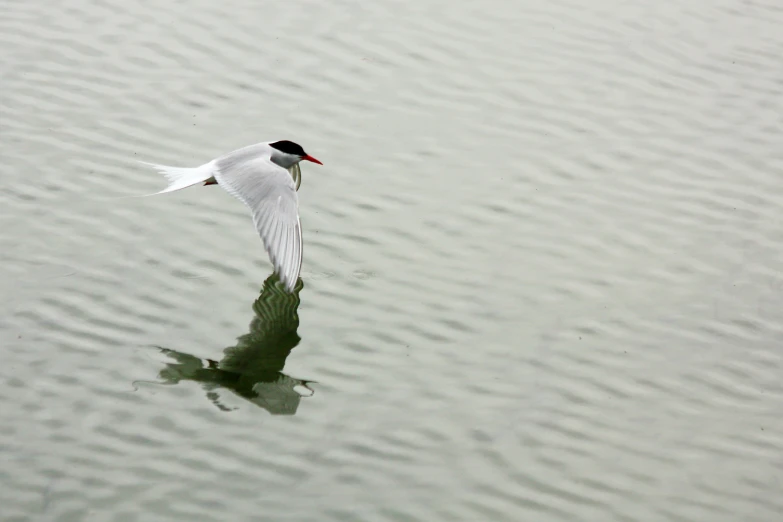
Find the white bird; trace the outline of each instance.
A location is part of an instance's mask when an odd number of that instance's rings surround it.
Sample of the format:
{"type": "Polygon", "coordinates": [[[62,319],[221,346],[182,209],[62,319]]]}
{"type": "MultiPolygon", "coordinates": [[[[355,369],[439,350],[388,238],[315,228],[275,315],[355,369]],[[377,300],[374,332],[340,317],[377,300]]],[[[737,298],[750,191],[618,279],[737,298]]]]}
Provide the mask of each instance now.
{"type": "Polygon", "coordinates": [[[322,165],[320,161],[306,153],[300,145],[287,140],[254,144],[228,153],[195,168],[180,168],[141,162],[155,168],[167,178],[169,186],[156,194],[173,192],[202,182],[206,185],[217,184],[250,208],[254,223],[278,275],[289,293],[293,292],[298,279],[302,263],[302,236],[299,216],[297,191],[301,182],[300,161],[306,160],[322,165]]]}

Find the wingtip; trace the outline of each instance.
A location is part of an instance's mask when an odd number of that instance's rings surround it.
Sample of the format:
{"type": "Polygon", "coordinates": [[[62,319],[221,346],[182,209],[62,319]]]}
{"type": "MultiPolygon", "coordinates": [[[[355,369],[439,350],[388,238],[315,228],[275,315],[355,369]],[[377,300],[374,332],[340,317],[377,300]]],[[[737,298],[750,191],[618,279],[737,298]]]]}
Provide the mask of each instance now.
{"type": "Polygon", "coordinates": [[[294,294],[296,289],[296,283],[294,282],[286,281],[284,285],[286,292],[290,294],[294,294]]]}
{"type": "Polygon", "coordinates": [[[289,294],[295,294],[297,289],[298,277],[294,278],[287,277],[286,275],[278,274],[278,276],[282,284],[284,290],[289,294]]]}

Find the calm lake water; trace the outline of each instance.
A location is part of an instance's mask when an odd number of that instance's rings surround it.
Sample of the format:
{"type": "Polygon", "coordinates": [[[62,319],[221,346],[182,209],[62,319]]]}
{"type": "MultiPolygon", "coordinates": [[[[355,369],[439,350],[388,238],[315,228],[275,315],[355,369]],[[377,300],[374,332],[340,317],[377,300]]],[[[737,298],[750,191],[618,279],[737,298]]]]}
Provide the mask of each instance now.
{"type": "Polygon", "coordinates": [[[0,293],[0,517],[4,522],[171,521],[618,521],[771,522],[783,519],[783,31],[783,8],[778,0],[420,1],[64,1],[0,1],[0,293]],[[198,187],[155,198],[128,198],[160,190],[166,180],[136,160],[193,167],[240,146],[273,139],[294,139],[325,165],[305,164],[299,197],[306,249],[301,282],[295,295],[281,293],[245,208],[218,187],[198,187]]]}

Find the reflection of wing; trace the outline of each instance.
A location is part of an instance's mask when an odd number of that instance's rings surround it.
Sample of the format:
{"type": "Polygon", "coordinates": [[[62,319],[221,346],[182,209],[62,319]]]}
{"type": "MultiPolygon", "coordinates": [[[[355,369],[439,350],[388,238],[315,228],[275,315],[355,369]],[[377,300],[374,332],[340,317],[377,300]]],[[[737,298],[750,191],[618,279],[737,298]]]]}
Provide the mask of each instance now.
{"type": "Polygon", "coordinates": [[[249,326],[250,332],[238,338],[236,346],[224,349],[224,358],[219,363],[220,369],[238,373],[265,371],[281,371],[290,352],[300,341],[297,331],[299,320],[297,311],[300,303],[299,292],[303,286],[299,278],[292,294],[287,293],[278,282],[278,278],[273,274],[265,282],[260,296],[253,304],[254,317],[249,326]]]}
{"type": "Polygon", "coordinates": [[[295,188],[297,192],[301,184],[301,172],[298,162],[288,169],[291,174],[295,184],[295,188]]]}
{"type": "Polygon", "coordinates": [[[277,274],[272,274],[265,282],[260,295],[253,304],[254,316],[250,324],[250,332],[237,338],[237,345],[224,349],[224,356],[220,362],[204,361],[191,355],[165,349],[161,350],[177,362],[167,364],[159,375],[171,385],[183,380],[190,380],[202,383],[211,401],[222,410],[229,411],[218,399],[217,387],[229,389],[273,414],[295,414],[302,396],[296,388],[302,386],[312,392],[305,381],[293,378],[281,373],[287,357],[300,340],[297,331],[299,321],[298,317],[299,293],[303,287],[301,279],[297,280],[293,293],[287,293],[277,274]]]}

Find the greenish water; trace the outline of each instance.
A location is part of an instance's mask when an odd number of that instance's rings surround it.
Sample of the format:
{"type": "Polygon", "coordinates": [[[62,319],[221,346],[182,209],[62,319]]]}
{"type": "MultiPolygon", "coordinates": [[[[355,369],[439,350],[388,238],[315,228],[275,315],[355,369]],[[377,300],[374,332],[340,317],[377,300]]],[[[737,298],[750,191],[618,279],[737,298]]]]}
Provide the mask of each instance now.
{"type": "Polygon", "coordinates": [[[772,0],[539,2],[314,2],[127,2],[74,0],[62,3],[0,1],[0,297],[0,518],[4,522],[51,521],[670,521],[774,522],[782,518],[783,442],[781,219],[782,10],[772,0]],[[154,198],[129,198],[162,189],[165,180],[136,161],[195,166],[243,145],[274,139],[293,139],[325,164],[303,166],[299,193],[304,242],[303,278],[295,295],[280,294],[246,209],[218,187],[198,187],[154,198]]]}

